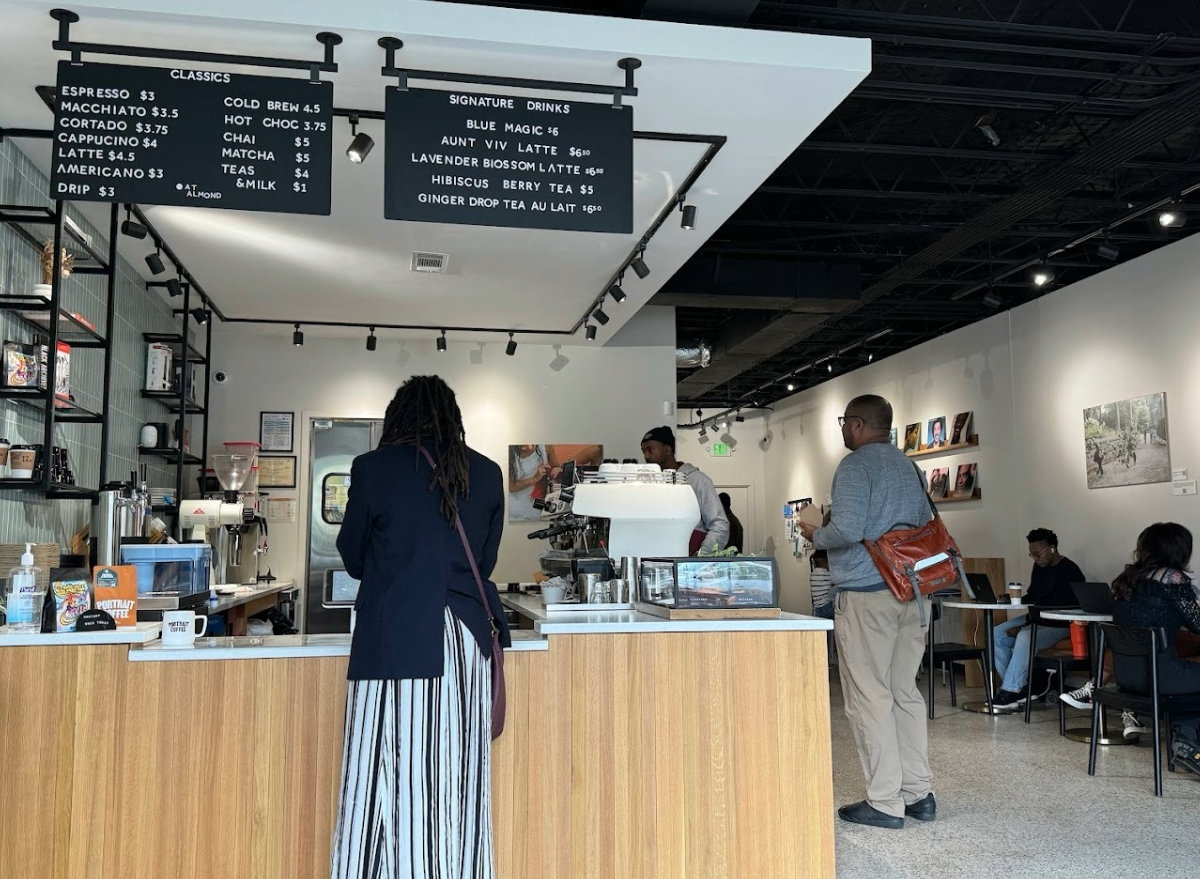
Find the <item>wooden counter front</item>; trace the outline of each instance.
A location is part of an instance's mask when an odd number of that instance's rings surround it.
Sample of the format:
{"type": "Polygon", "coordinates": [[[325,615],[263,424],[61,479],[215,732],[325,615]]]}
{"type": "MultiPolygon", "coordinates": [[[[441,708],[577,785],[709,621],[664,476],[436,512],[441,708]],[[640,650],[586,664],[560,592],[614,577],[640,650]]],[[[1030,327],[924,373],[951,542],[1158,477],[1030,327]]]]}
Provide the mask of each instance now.
{"type": "MultiPolygon", "coordinates": [[[[833,807],[825,635],[824,631],[551,635],[549,651],[513,652],[507,657],[509,726],[493,750],[493,802],[497,874],[502,879],[750,879],[834,876],[833,807]]],[[[330,841],[338,793],[346,685],[344,657],[183,662],[129,662],[123,646],[0,648],[0,735],[7,746],[0,767],[0,878],[17,879],[322,879],[328,876],[330,841]]]]}

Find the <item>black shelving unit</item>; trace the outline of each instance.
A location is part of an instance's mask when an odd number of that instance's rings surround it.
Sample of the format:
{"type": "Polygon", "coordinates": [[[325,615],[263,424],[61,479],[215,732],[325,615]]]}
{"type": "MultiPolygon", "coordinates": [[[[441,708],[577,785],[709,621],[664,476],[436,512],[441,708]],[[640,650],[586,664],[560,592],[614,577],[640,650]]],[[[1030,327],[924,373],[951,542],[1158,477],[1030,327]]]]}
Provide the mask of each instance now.
{"type": "MultiPolygon", "coordinates": [[[[172,347],[173,364],[182,363],[199,366],[203,370],[202,401],[193,400],[192,369],[182,369],[179,389],[170,391],[154,391],[144,390],[140,393],[144,399],[156,400],[170,410],[181,425],[186,425],[186,418],[192,416],[202,418],[200,457],[184,452],[182,438],[175,449],[141,448],[139,452],[142,456],[162,458],[173,463],[176,471],[175,500],[177,504],[182,500],[187,479],[186,473],[191,467],[198,476],[203,474],[208,455],[208,409],[210,386],[210,372],[208,366],[212,348],[212,317],[202,323],[204,334],[204,351],[199,350],[192,341],[191,322],[196,319],[191,310],[191,284],[182,282],[183,296],[182,308],[176,312],[181,325],[178,333],[143,333],[143,341],[148,344],[163,344],[172,347]]],[[[177,515],[177,505],[162,504],[153,506],[152,511],[172,516],[177,515]]],[[[176,522],[176,538],[181,536],[176,522]]]]}
{"type": "Polygon", "coordinates": [[[39,491],[50,500],[97,500],[98,489],[53,483],[47,452],[54,444],[54,428],[57,423],[96,424],[101,426],[99,486],[107,482],[109,423],[105,415],[110,409],[112,362],[109,338],[62,308],[62,285],[61,266],[64,238],[69,237],[78,264],[72,271],[77,274],[103,275],[107,278],[105,329],[110,333],[114,322],[118,224],[118,205],[111,205],[107,254],[102,254],[72,225],[65,223],[65,202],[56,199],[53,209],[42,206],[0,205],[0,223],[9,227],[40,254],[44,243],[26,227],[53,226],[54,261],[50,300],[21,295],[0,297],[0,311],[15,312],[33,331],[46,334],[50,355],[47,360],[46,388],[0,388],[0,398],[39,408],[43,413],[43,473],[40,479],[0,479],[0,489],[39,491]],[[104,368],[102,402],[99,413],[71,401],[57,399],[54,394],[57,366],[55,351],[60,340],[74,348],[103,351],[104,368]]]}

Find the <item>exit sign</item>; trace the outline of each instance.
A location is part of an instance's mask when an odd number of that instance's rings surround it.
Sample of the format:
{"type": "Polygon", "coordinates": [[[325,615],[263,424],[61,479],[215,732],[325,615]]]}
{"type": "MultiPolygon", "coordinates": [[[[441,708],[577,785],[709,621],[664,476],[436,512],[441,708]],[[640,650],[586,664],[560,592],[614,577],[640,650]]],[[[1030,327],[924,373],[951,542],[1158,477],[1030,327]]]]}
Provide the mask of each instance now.
{"type": "Polygon", "coordinates": [[[731,453],[730,447],[727,443],[719,442],[713,442],[710,446],[709,451],[710,457],[730,457],[731,453]]]}

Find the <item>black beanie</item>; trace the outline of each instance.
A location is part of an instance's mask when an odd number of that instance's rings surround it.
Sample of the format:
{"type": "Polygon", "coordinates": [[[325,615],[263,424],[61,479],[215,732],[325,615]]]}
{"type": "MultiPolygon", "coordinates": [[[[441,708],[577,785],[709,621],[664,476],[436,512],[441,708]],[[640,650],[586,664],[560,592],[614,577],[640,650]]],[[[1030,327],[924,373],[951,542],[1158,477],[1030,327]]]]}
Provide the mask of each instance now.
{"type": "Polygon", "coordinates": [[[667,426],[661,426],[650,430],[643,438],[642,443],[649,441],[656,441],[668,446],[674,450],[676,447],[674,434],[671,428],[667,426]]]}

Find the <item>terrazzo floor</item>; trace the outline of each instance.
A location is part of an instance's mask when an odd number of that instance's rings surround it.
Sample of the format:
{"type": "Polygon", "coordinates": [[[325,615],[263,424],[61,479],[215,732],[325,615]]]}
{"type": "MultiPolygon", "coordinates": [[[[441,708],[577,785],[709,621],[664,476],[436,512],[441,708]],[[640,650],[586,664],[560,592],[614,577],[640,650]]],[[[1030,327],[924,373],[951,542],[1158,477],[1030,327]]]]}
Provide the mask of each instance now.
{"type": "MultiPolygon", "coordinates": [[[[1200,777],[1181,769],[1173,775],[1164,769],[1164,797],[1153,797],[1152,749],[1147,735],[1139,745],[1100,749],[1096,777],[1087,776],[1088,746],[1059,737],[1056,705],[1036,709],[1028,726],[1020,715],[992,718],[951,708],[947,688],[936,688],[936,719],[928,726],[939,818],[929,825],[909,819],[902,831],[875,829],[835,821],[838,879],[1019,877],[1023,879],[1098,876],[1194,877],[1200,850],[1200,777]]],[[[832,669],[834,798],[837,806],[862,800],[865,789],[844,708],[836,671],[832,669]]],[[[1068,708],[1068,728],[1090,724],[1090,716],[1068,708]]],[[[981,695],[959,685],[959,705],[981,695]]]]}

